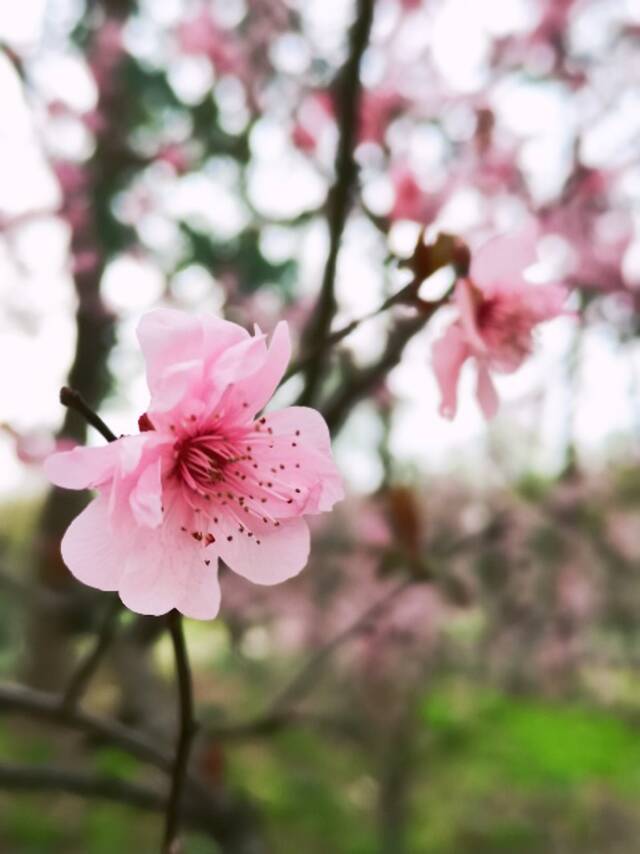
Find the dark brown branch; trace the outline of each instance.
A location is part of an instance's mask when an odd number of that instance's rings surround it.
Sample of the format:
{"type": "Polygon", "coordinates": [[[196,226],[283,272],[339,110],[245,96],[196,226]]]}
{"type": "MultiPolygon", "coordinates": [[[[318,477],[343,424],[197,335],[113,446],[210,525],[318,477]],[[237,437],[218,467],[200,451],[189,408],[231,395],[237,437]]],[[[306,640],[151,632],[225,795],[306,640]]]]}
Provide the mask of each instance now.
{"type": "Polygon", "coordinates": [[[167,854],[173,854],[177,844],[184,787],[187,775],[190,751],[197,728],[194,709],[192,679],[182,623],[182,617],[178,611],[172,610],[168,616],[168,623],[174,650],[179,698],[179,734],[172,774],[170,794],[167,805],[163,851],[167,854]]]}
{"type": "MultiPolygon", "coordinates": [[[[24,792],[50,792],[58,795],[62,793],[76,796],[90,800],[103,800],[139,809],[160,812],[166,809],[166,796],[153,788],[110,777],[105,777],[90,773],[49,766],[26,767],[7,763],[0,763],[0,789],[24,792]]],[[[216,824],[216,820],[202,803],[190,802],[185,805],[184,818],[188,824],[206,832],[214,839],[220,839],[219,829],[216,824]]],[[[222,850],[235,851],[240,849],[226,845],[222,850]]]]}
{"type": "Polygon", "coordinates": [[[62,405],[77,412],[109,442],[115,441],[117,437],[97,414],[93,411],[79,392],[64,385],[60,391],[60,401],[62,405]]]}
{"type": "Polygon", "coordinates": [[[118,620],[122,606],[118,597],[114,597],[109,604],[101,625],[96,636],[92,647],[86,656],[79,663],[68,683],[62,702],[66,708],[72,708],[80,701],[90,681],[103,659],[112,641],[116,631],[118,620]]]}
{"type": "Polygon", "coordinates": [[[47,766],[27,767],[1,763],[0,768],[0,788],[26,792],[48,792],[73,794],[84,798],[107,800],[143,809],[160,810],[164,808],[165,799],[162,794],[152,789],[113,778],[47,766]]]}
{"type": "Polygon", "coordinates": [[[378,361],[355,372],[343,382],[333,396],[323,408],[323,413],[333,436],[340,429],[354,406],[376,389],[388,372],[399,363],[404,349],[413,336],[423,328],[440,303],[433,303],[433,308],[402,320],[390,331],[385,349],[378,361]]]}
{"type": "Polygon", "coordinates": [[[136,731],[114,721],[108,721],[77,709],[65,707],[57,696],[18,685],[0,685],[0,713],[18,713],[78,732],[98,741],[120,748],[138,759],[164,771],[171,771],[173,766],[173,758],[171,754],[160,749],[136,731]]]}
{"type": "Polygon", "coordinates": [[[329,334],[325,340],[319,343],[315,343],[309,352],[301,356],[291,365],[282,379],[281,385],[297,373],[308,368],[312,362],[322,357],[327,350],[350,335],[364,323],[377,317],[395,305],[407,301],[410,294],[415,294],[416,288],[415,280],[401,290],[385,300],[378,308],[358,318],[329,334]]]}
{"type": "MultiPolygon", "coordinates": [[[[335,168],[335,180],[327,199],[327,216],[329,231],[329,249],[318,300],[303,337],[305,350],[311,349],[315,341],[323,341],[327,338],[336,307],[335,292],[335,282],[338,256],[342,237],[352,199],[353,190],[357,177],[357,167],[354,157],[360,114],[361,87],[360,71],[362,58],[367,46],[372,23],[375,0],[358,0],[356,18],[351,29],[349,55],[336,80],[336,117],[340,134],[336,153],[335,168]]],[[[321,377],[322,359],[317,357],[307,365],[305,387],[298,401],[302,404],[308,404],[314,400],[321,377]]]]}
{"type": "MultiPolygon", "coordinates": [[[[138,732],[114,721],[107,721],[77,709],[64,709],[58,697],[17,685],[0,685],[0,713],[25,716],[81,733],[98,742],[119,748],[139,760],[166,773],[172,773],[174,766],[174,757],[138,732]]],[[[195,815],[201,816],[203,825],[220,844],[223,851],[235,851],[254,850],[261,851],[255,814],[245,802],[225,795],[222,791],[212,789],[192,774],[187,774],[187,798],[185,804],[185,817],[190,823],[195,815]]],[[[29,780],[29,770],[19,769],[4,776],[0,768],[0,789],[4,785],[10,789],[12,783],[19,787],[19,780],[29,780]]],[[[166,810],[167,797],[153,794],[154,804],[150,809],[166,810]]],[[[85,796],[94,797],[90,778],[81,778],[89,781],[85,796]]],[[[127,802],[134,806],[146,806],[134,799],[127,802]]],[[[46,779],[40,788],[45,791],[49,784],[46,779]]],[[[61,785],[61,789],[72,792],[61,785]]]]}

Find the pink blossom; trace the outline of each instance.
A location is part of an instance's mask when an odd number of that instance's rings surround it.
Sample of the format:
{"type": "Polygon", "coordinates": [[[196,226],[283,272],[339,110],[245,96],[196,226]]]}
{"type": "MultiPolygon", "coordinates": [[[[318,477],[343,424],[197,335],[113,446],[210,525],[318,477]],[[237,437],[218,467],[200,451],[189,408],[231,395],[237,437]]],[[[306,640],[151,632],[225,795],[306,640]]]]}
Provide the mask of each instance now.
{"type": "Polygon", "coordinates": [[[184,174],[189,170],[192,160],[185,145],[174,143],[169,143],[159,149],[155,156],[156,160],[167,164],[172,167],[176,174],[180,175],[184,174]]]}
{"type": "Polygon", "coordinates": [[[438,200],[426,193],[417,181],[413,172],[405,166],[397,166],[392,171],[390,175],[394,190],[395,198],[390,215],[391,220],[411,220],[426,224],[430,223],[435,217],[439,208],[438,200]]]}
{"type": "Polygon", "coordinates": [[[307,153],[311,153],[315,150],[317,143],[316,137],[306,126],[299,122],[296,122],[293,126],[291,133],[291,138],[295,147],[307,153]]]}
{"type": "Polygon", "coordinates": [[[391,90],[380,89],[375,91],[366,90],[363,94],[360,106],[359,127],[359,143],[369,142],[380,144],[384,142],[387,129],[392,120],[400,114],[406,105],[403,98],[397,93],[391,90]]]}
{"type": "Polygon", "coordinates": [[[510,373],[519,368],[532,351],[534,344],[533,331],[538,324],[562,314],[567,291],[559,285],[534,285],[523,279],[523,271],[535,262],[535,233],[529,226],[516,235],[498,237],[485,244],[473,256],[469,277],[458,282],[454,297],[459,316],[435,344],[433,350],[433,364],[442,397],[440,412],[444,417],[454,418],[457,407],[457,386],[463,364],[469,359],[475,359],[477,371],[477,397],[486,419],[492,418],[498,409],[498,396],[491,376],[491,372],[510,373]]]}
{"type": "Polygon", "coordinates": [[[15,454],[22,464],[42,466],[43,463],[52,453],[71,450],[76,444],[73,440],[66,438],[56,438],[52,434],[41,431],[33,431],[25,433],[21,433],[8,424],[0,424],[0,430],[10,436],[15,441],[15,454]]]}
{"type": "Polygon", "coordinates": [[[52,167],[55,175],[59,183],[62,193],[66,196],[81,193],[87,191],[88,182],[86,169],[75,163],[63,160],[54,162],[52,167]]]}
{"type": "Polygon", "coordinates": [[[333,126],[335,122],[335,112],[332,100],[327,91],[318,90],[311,93],[303,100],[296,114],[291,133],[291,138],[294,145],[302,151],[309,153],[315,151],[322,136],[328,128],[333,126]]]}
{"type": "Polygon", "coordinates": [[[328,511],[343,495],[341,480],[332,459],[329,434],[322,417],[313,409],[292,407],[258,416],[280,381],[291,354],[287,323],[278,323],[268,348],[265,335],[257,329],[252,337],[242,327],[211,315],[193,317],[178,311],[160,309],[145,315],[138,328],[151,396],[148,410],[140,419],[141,434],[125,436],[105,446],[55,454],[44,465],[52,482],[71,489],[95,488],[99,494],[71,524],[62,541],[62,555],[71,572],[82,582],[102,590],[117,590],[126,607],[144,614],[162,614],[175,607],[187,616],[206,620],[215,616],[221,599],[216,570],[219,558],[240,575],[257,584],[273,585],[299,573],[309,555],[309,531],[303,515],[328,511]]]}
{"type": "Polygon", "coordinates": [[[177,33],[178,46],[185,55],[205,55],[217,71],[222,74],[240,74],[244,69],[244,59],[240,44],[229,31],[224,30],[212,17],[206,8],[202,8],[196,15],[180,23],[177,33]]]}
{"type": "Polygon", "coordinates": [[[620,177],[617,170],[606,171],[579,167],[574,173],[561,202],[545,211],[539,220],[543,233],[562,236],[573,250],[567,277],[570,283],[603,291],[626,291],[630,283],[623,269],[623,260],[634,238],[634,226],[632,214],[616,203],[616,185],[620,177]]]}

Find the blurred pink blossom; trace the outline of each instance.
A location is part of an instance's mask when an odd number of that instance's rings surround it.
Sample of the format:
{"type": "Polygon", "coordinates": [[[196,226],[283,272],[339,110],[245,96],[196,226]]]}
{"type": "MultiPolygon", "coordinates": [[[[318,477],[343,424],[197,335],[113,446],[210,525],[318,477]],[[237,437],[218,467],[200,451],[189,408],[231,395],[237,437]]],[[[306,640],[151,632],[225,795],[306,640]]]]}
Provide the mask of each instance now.
{"type": "Polygon", "coordinates": [[[291,133],[291,138],[294,145],[301,150],[307,153],[312,153],[316,148],[323,133],[335,124],[335,112],[331,97],[327,91],[317,90],[304,98],[297,112],[291,133]]]}
{"type": "Polygon", "coordinates": [[[71,195],[86,191],[88,184],[86,169],[82,166],[74,162],[61,160],[53,163],[52,167],[61,189],[64,196],[71,195]]]}
{"type": "Polygon", "coordinates": [[[187,172],[190,168],[192,159],[185,145],[174,143],[170,143],[160,148],[155,157],[156,160],[167,164],[172,167],[176,174],[181,175],[187,172]]]}
{"type": "Polygon", "coordinates": [[[585,620],[592,614],[595,604],[595,592],[593,588],[593,584],[586,575],[576,566],[570,564],[563,568],[559,575],[557,589],[557,598],[559,607],[564,613],[576,620],[585,620]]]}
{"type": "Polygon", "coordinates": [[[213,18],[206,8],[202,8],[195,16],[185,19],[179,25],[177,32],[177,39],[180,50],[186,55],[203,55],[207,57],[216,70],[221,74],[234,74],[242,76],[244,69],[244,59],[240,44],[234,37],[233,33],[221,27],[213,18]]]}
{"type": "Polygon", "coordinates": [[[11,437],[15,443],[15,450],[17,458],[26,465],[34,465],[41,466],[46,459],[54,452],[62,452],[71,450],[77,445],[73,440],[65,438],[58,439],[50,433],[42,431],[32,431],[25,433],[16,430],[8,424],[1,424],[0,429],[11,437]]]}
{"type": "Polygon", "coordinates": [[[437,214],[439,206],[439,199],[427,194],[417,181],[413,171],[405,166],[398,165],[391,172],[391,179],[394,189],[395,199],[390,215],[391,220],[397,220],[401,219],[410,220],[425,224],[429,224],[437,214]]]}
{"type": "Polygon", "coordinates": [[[363,92],[360,106],[359,127],[359,139],[360,143],[369,142],[383,144],[388,125],[406,107],[404,99],[396,92],[392,90],[378,89],[380,90],[370,90],[363,92]]]}
{"type": "Polygon", "coordinates": [[[435,344],[433,350],[433,362],[442,397],[440,412],[444,417],[454,418],[457,407],[457,386],[463,364],[469,359],[475,359],[477,370],[477,397],[486,419],[492,418],[498,409],[498,397],[490,372],[511,373],[520,367],[534,348],[533,331],[538,324],[562,314],[567,292],[559,285],[532,285],[523,278],[523,271],[535,262],[535,231],[528,227],[516,235],[498,237],[488,242],[473,255],[469,277],[458,282],[455,291],[455,301],[458,311],[458,317],[435,344]]]}
{"type": "Polygon", "coordinates": [[[49,457],[44,468],[54,484],[72,489],[96,488],[99,496],[73,521],[62,540],[62,556],[79,581],[102,590],[117,590],[127,608],[145,614],[162,614],[174,608],[196,619],[215,617],[221,601],[216,569],[219,557],[236,572],[257,584],[275,584],[297,574],[308,560],[310,534],[302,515],[328,511],[343,495],[341,480],[332,459],[329,434],[323,419],[314,409],[292,407],[257,417],[277,387],[291,355],[287,324],[278,323],[269,346],[258,328],[252,337],[242,327],[211,315],[193,317],[175,310],[157,310],[144,316],[137,331],[145,359],[151,396],[149,409],[140,419],[141,434],[122,437],[104,447],[82,448],[49,457]]]}
{"type": "Polygon", "coordinates": [[[634,239],[634,226],[631,212],[615,205],[613,197],[619,175],[616,171],[597,170],[579,167],[573,176],[559,204],[543,212],[539,222],[544,233],[563,237],[573,250],[573,257],[567,276],[569,283],[604,291],[625,290],[629,284],[624,276],[623,261],[626,253],[634,239]]]}
{"type": "Polygon", "coordinates": [[[300,122],[296,122],[292,129],[291,136],[293,144],[302,151],[309,153],[313,152],[315,150],[317,143],[316,137],[305,125],[300,122]]]}

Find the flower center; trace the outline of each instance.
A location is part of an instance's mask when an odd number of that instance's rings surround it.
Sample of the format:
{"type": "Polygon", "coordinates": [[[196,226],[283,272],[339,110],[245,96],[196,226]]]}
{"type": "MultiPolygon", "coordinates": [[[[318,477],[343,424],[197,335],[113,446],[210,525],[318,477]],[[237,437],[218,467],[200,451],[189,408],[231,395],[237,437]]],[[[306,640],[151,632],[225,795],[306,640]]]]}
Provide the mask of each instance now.
{"type": "Polygon", "coordinates": [[[480,333],[492,352],[492,359],[507,370],[511,370],[530,354],[532,348],[531,323],[528,317],[519,306],[511,304],[507,301],[499,298],[494,298],[483,301],[477,311],[476,320],[480,333]]]}
{"type": "Polygon", "coordinates": [[[225,470],[229,463],[236,462],[238,458],[236,449],[224,438],[215,434],[205,434],[180,440],[175,446],[176,458],[176,472],[186,485],[200,494],[206,494],[215,490],[218,485],[225,480],[225,470]]]}

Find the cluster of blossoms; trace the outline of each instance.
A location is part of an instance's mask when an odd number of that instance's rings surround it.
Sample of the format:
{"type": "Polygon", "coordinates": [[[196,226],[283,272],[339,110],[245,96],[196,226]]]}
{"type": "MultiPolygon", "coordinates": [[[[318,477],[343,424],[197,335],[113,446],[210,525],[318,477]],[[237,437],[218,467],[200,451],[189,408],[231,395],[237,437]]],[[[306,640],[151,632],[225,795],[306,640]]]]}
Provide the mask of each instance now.
{"type": "Polygon", "coordinates": [[[55,484],[72,489],[94,488],[99,494],[73,522],[61,542],[64,561],[78,580],[102,590],[117,590],[126,607],[144,614],[162,614],[174,608],[193,618],[213,618],[219,609],[218,558],[239,574],[258,584],[276,584],[296,574],[305,566],[309,551],[309,531],[303,516],[329,510],[344,494],[331,454],[329,432],[317,411],[297,406],[260,415],[281,379],[291,354],[287,324],[277,326],[269,346],[258,328],[253,336],[236,324],[212,316],[192,317],[173,310],[156,310],[141,320],[138,333],[146,364],[151,401],[140,421],[140,434],[124,436],[101,448],[78,448],[49,457],[44,467],[55,484]]]}

